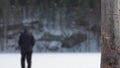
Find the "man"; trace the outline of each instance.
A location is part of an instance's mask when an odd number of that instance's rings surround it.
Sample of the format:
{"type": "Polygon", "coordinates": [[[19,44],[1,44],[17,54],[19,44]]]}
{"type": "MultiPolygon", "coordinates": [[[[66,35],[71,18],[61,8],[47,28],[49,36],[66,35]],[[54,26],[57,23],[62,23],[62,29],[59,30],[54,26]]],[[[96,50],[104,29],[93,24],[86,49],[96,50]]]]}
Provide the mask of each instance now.
{"type": "Polygon", "coordinates": [[[19,44],[21,52],[21,67],[24,68],[25,68],[25,58],[27,60],[28,68],[31,68],[31,64],[32,52],[35,41],[33,36],[32,33],[28,32],[27,28],[26,30],[25,28],[24,30],[21,34],[19,38],[18,44],[19,44]]]}

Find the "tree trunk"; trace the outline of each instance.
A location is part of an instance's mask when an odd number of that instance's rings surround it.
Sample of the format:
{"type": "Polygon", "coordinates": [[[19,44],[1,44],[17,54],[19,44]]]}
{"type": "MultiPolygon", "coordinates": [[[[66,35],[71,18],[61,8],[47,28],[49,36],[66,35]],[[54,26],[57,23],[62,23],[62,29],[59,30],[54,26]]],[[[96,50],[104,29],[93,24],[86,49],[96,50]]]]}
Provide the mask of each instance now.
{"type": "Polygon", "coordinates": [[[119,46],[120,42],[119,44],[120,38],[120,33],[118,32],[120,32],[119,28],[120,30],[119,26],[120,22],[119,21],[119,8],[118,10],[119,6],[119,2],[118,1],[120,0],[101,0],[101,11],[102,17],[101,15],[102,19],[101,28],[102,44],[102,51],[101,64],[101,68],[120,68],[120,50],[119,52],[120,48],[120,44],[119,46]]]}
{"type": "Polygon", "coordinates": [[[4,9],[3,12],[4,17],[3,15],[4,23],[4,42],[3,51],[6,51],[7,47],[7,31],[8,19],[8,15],[9,17],[8,13],[8,9],[4,9]]]}

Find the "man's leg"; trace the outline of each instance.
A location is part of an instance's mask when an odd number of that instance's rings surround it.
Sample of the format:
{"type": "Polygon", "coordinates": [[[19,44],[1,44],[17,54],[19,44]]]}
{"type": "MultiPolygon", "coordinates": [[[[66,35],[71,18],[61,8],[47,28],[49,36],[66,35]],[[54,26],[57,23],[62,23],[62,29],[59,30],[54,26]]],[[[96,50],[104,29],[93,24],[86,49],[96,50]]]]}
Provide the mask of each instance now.
{"type": "Polygon", "coordinates": [[[31,62],[32,56],[32,52],[28,52],[27,54],[27,58],[28,68],[31,68],[31,62]]]}
{"type": "Polygon", "coordinates": [[[25,68],[25,58],[26,54],[25,53],[21,53],[21,68],[25,68]]]}

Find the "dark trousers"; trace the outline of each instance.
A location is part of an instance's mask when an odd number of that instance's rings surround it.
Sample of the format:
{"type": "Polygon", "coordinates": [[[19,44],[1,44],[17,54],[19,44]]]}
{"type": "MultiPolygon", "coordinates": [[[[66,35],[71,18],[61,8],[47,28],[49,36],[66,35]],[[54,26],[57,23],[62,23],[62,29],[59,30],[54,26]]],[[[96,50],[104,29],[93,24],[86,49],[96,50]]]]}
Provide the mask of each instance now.
{"type": "Polygon", "coordinates": [[[25,68],[25,60],[27,60],[28,68],[31,68],[31,64],[32,52],[21,52],[21,68],[25,68]]]}

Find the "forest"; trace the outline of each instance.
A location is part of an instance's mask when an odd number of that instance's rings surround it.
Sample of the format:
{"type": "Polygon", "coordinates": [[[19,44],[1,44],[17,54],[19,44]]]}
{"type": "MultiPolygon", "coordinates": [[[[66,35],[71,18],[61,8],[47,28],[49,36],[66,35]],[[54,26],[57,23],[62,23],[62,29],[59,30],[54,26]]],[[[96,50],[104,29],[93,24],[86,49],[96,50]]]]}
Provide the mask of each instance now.
{"type": "Polygon", "coordinates": [[[19,36],[23,29],[25,27],[29,28],[29,29],[33,34],[35,38],[36,41],[34,49],[35,52],[100,52],[101,48],[101,37],[100,39],[101,33],[101,5],[100,0],[0,0],[0,52],[16,52],[19,50],[17,49],[19,36]]]}

